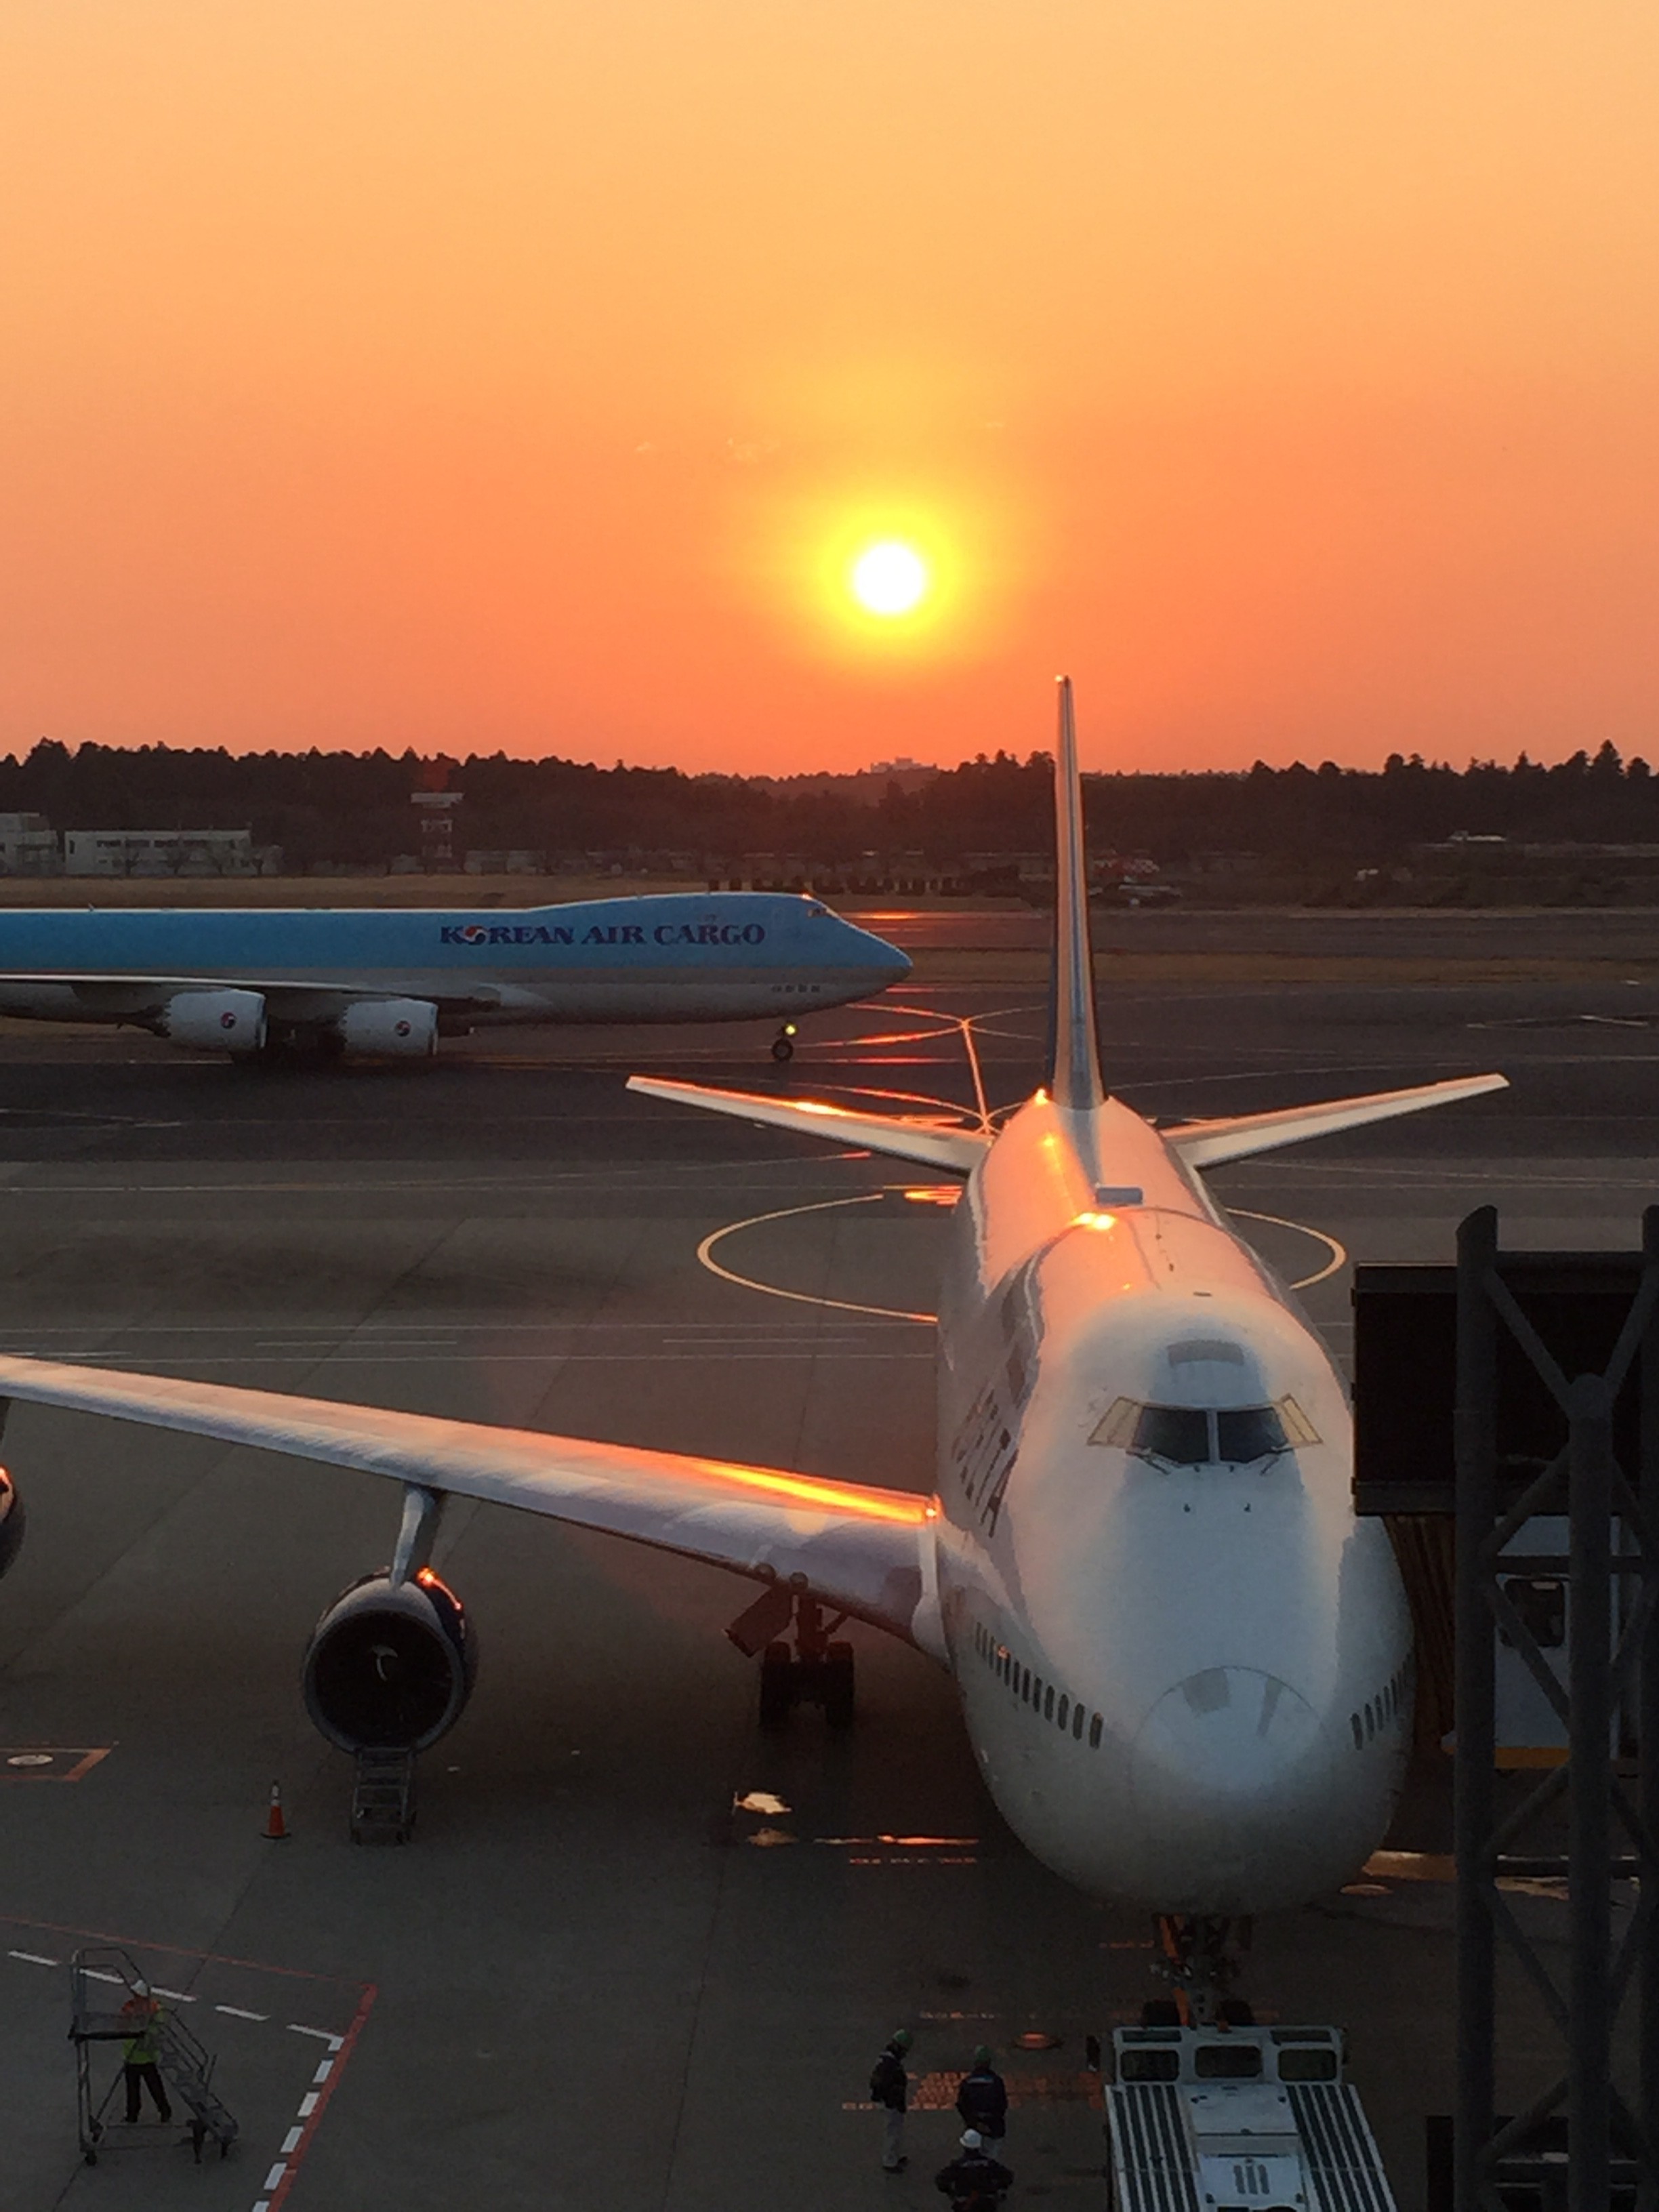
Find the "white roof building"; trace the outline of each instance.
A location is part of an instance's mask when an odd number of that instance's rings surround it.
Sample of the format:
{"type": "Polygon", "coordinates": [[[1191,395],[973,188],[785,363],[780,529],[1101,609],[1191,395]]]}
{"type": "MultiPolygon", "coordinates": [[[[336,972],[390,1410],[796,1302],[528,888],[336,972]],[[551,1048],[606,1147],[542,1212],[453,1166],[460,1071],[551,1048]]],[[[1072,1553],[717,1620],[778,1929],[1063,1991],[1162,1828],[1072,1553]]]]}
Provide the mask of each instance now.
{"type": "Polygon", "coordinates": [[[70,876],[214,876],[253,874],[258,866],[249,829],[233,830],[71,830],[64,831],[64,872],[70,876]]]}

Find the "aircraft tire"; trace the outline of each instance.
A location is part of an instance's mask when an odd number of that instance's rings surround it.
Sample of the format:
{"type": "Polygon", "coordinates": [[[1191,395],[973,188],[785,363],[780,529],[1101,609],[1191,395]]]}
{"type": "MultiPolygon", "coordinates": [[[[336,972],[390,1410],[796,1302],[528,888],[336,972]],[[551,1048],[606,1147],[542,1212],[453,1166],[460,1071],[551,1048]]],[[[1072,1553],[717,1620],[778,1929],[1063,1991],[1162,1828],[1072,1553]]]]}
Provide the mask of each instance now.
{"type": "Polygon", "coordinates": [[[829,1644],[823,1665],[823,1705],[827,1726],[833,1730],[842,1730],[852,1726],[855,1710],[855,1662],[852,1646],[842,1641],[829,1644]]]}
{"type": "Polygon", "coordinates": [[[759,1698],[759,1723],[763,1729],[778,1729],[787,1723],[796,1699],[796,1678],[793,1661],[787,1644],[777,1642],[769,1644],[762,1656],[759,1698]]]}
{"type": "Polygon", "coordinates": [[[772,1059],[780,1064],[786,1063],[793,1059],[795,1047],[792,1039],[781,1036],[774,1040],[770,1048],[772,1059]]]}

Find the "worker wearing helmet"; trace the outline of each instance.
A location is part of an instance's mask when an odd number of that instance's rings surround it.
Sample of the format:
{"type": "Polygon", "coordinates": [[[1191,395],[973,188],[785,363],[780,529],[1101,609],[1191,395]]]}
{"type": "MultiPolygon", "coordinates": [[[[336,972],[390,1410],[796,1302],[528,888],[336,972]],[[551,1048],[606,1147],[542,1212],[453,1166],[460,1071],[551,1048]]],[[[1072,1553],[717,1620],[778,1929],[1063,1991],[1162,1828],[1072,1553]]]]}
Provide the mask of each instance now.
{"type": "Polygon", "coordinates": [[[965,2128],[975,2130],[983,2138],[988,2151],[994,2157],[999,2154],[1006,2133],[1008,2099],[1006,2085],[993,2064],[990,2047],[981,2044],[974,2051],[972,2069],[962,2080],[955,2106],[965,2128]]]}
{"type": "Polygon", "coordinates": [[[980,2133],[970,2127],[960,2136],[961,2154],[936,2175],[936,2187],[950,2198],[953,2212],[996,2212],[1005,2192],[1012,2185],[1013,2177],[1010,2170],[988,2154],[980,2133]]]}
{"type": "Polygon", "coordinates": [[[913,2039],[908,2031],[902,2027],[895,2032],[876,2061],[870,2080],[870,2098],[883,2111],[884,2128],[882,2163],[884,2172],[902,2172],[908,2162],[903,2148],[905,2116],[908,2105],[908,2076],[904,2061],[913,2039]]]}
{"type": "Polygon", "coordinates": [[[131,1984],[131,1993],[121,2008],[121,2021],[134,2031],[123,2045],[123,2065],[126,2122],[131,2125],[140,2119],[141,2087],[148,2087],[160,2124],[169,2124],[173,2114],[158,2064],[163,2011],[145,1980],[141,1978],[131,1984]]]}

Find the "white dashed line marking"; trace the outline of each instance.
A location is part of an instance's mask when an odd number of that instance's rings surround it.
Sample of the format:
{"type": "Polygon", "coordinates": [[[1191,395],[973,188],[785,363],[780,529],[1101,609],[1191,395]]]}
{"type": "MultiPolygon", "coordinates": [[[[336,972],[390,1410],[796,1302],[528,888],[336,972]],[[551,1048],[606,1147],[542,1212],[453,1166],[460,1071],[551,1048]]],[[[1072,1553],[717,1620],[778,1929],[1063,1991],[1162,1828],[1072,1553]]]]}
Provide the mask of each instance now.
{"type": "Polygon", "coordinates": [[[264,2183],[265,2196],[253,2204],[252,2212],[270,2212],[272,2192],[276,2191],[287,2170],[286,2162],[299,2151],[323,2100],[319,2086],[327,2082],[346,2038],[300,2023],[287,2023],[289,2031],[326,2041],[330,2054],[319,2060],[313,2076],[313,2085],[299,2103],[295,2122],[281,2144],[282,2160],[272,2168],[264,2183]]]}
{"type": "MultiPolygon", "coordinates": [[[[270,2212],[272,2203],[293,2179],[289,2162],[304,2142],[307,2128],[323,2100],[319,2092],[329,2081],[347,2038],[304,2023],[289,2022],[287,2031],[320,2040],[328,2046],[327,2054],[319,2060],[309,2087],[299,2103],[295,2120],[283,2140],[280,2156],[264,2178],[262,2195],[252,2206],[252,2212],[270,2212]]],[[[271,2014],[228,2004],[216,2003],[212,2008],[221,2015],[255,2024],[269,2023],[271,2014]]],[[[15,1962],[58,1969],[63,1961],[54,1957],[11,1948],[4,1954],[15,1962]]],[[[155,1985],[155,1994],[174,2004],[198,2002],[198,1994],[155,1985]]],[[[124,1977],[102,1970],[85,1968],[87,1978],[125,1988],[124,1977]]]]}

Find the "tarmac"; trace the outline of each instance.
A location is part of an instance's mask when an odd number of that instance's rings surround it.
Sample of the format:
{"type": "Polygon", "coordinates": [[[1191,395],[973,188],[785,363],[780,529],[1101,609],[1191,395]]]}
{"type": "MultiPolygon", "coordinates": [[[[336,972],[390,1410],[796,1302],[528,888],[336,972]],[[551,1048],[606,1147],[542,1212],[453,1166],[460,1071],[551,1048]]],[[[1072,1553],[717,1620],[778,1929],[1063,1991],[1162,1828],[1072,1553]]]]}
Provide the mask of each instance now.
{"type": "MultiPolygon", "coordinates": [[[[580,2203],[589,2212],[917,2212],[953,2144],[952,2081],[980,2040],[994,2045],[1016,2099],[1006,2151],[1018,2202],[1102,2205],[1101,2092],[1084,2047],[1155,1994],[1147,1927],[1091,1903],[1036,1866],[1002,1827],[979,1784],[946,1678],[913,1651],[859,1634],[859,1723],[838,1741],[809,1712],[775,1740],[757,1729],[754,1672],[722,1636],[749,1589],[716,1571],[492,1508],[453,1511],[437,1560],[479,1629],[480,1681],[465,1719],[422,1763],[417,1833],[408,1848],[360,1851],[347,1841],[350,1766],[310,1729],[297,1687],[306,1638],[336,1592],[389,1556],[398,1499],[371,1479],[19,1407],[5,1443],[30,1510],[29,1540],[0,1595],[0,2069],[7,2088],[0,2208],[216,2212],[580,2203]],[[194,2168],[175,2129],[83,2166],[75,2137],[67,1961],[79,1943],[124,1942],[218,2057],[218,2087],[243,2130],[230,2159],[194,2168]],[[865,2086],[878,2045],[902,2022],[916,2034],[910,2171],[884,2179],[865,2086]],[[290,1839],[262,1836],[271,1781],[280,1780],[290,1839]]],[[[932,1485],[931,1312],[944,1215],[921,1173],[629,1097],[629,1069],[853,1101],[969,1100],[968,1024],[993,1106],[1014,1103],[1039,1079],[1043,1013],[1030,989],[914,985],[891,1000],[813,1019],[793,1066],[774,1068],[763,1029],[510,1033],[449,1045],[436,1065],[255,1075],[184,1057],[144,1036],[4,1025],[0,1045],[0,1339],[9,1349],[696,1450],[920,1490],[932,1485]]],[[[1141,1110],[1184,1119],[1501,1067],[1510,1092],[1222,1171],[1216,1187],[1343,1350],[1349,1260],[1442,1260],[1471,1205],[1498,1204],[1507,1243],[1632,1246],[1659,1183],[1659,984],[1611,975],[1585,984],[1101,986],[1105,1057],[1115,1083],[1141,1110]]],[[[1248,1988],[1269,2017],[1340,2022],[1402,2209],[1421,2204],[1421,2117],[1449,2107],[1453,2047],[1449,1890],[1390,1875],[1261,1924],[1248,1988]]],[[[1431,1780],[1396,1843],[1443,1850],[1431,1780]]],[[[1565,1908],[1542,1897],[1516,1901],[1548,1935],[1565,1908]]]]}

